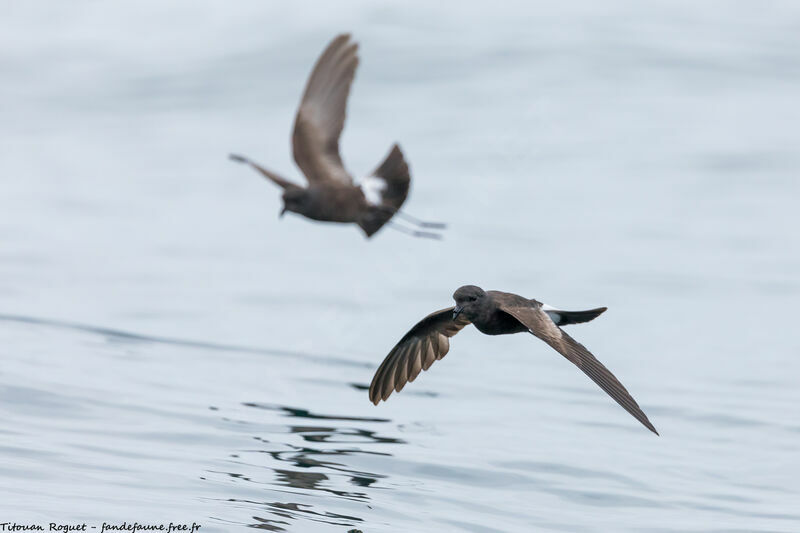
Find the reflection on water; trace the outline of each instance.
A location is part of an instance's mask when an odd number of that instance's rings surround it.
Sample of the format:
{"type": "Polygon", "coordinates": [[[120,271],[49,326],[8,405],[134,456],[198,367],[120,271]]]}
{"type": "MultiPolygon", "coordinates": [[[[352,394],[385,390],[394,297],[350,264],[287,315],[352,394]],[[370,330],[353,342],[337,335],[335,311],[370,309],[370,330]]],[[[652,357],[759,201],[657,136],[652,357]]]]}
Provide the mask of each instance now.
{"type": "Polygon", "coordinates": [[[103,336],[110,342],[134,342],[166,344],[191,348],[260,354],[282,357],[290,357],[296,360],[304,360],[317,364],[332,364],[366,368],[370,365],[332,356],[318,355],[288,350],[279,350],[249,347],[209,342],[148,335],[99,326],[95,326],[67,321],[28,316],[0,313],[0,321],[24,323],[93,333],[103,336]]]}
{"type": "MultiPolygon", "coordinates": [[[[275,502],[271,503],[245,502],[246,503],[265,506],[273,514],[280,517],[291,519],[305,518],[317,522],[322,522],[333,525],[342,526],[350,526],[354,523],[362,521],[359,518],[331,513],[321,513],[308,509],[306,505],[294,503],[283,503],[275,502]]],[[[274,520],[270,520],[255,516],[253,517],[257,522],[249,525],[251,527],[275,531],[282,531],[285,529],[278,524],[289,526],[289,522],[274,520]]]]}
{"type": "MultiPolygon", "coordinates": [[[[228,476],[237,482],[270,485],[304,491],[317,491],[333,497],[368,503],[370,497],[368,492],[341,488],[349,486],[367,488],[388,476],[351,467],[349,459],[359,455],[369,455],[389,458],[392,454],[374,449],[365,449],[356,446],[325,448],[274,442],[268,438],[257,434],[252,439],[261,445],[257,448],[241,449],[230,455],[233,460],[227,462],[231,471],[212,471],[208,473],[228,476]],[[269,476],[264,476],[266,471],[272,472],[269,476]]],[[[391,423],[390,419],[314,413],[308,409],[253,402],[242,402],[244,407],[272,412],[283,418],[298,418],[346,423],[339,426],[303,425],[286,425],[281,428],[273,428],[271,433],[283,431],[300,438],[304,443],[325,444],[360,444],[364,445],[405,444],[402,439],[379,435],[379,429],[346,426],[350,421],[370,425],[391,423]]],[[[330,512],[319,512],[310,504],[294,503],[290,501],[276,502],[260,502],[243,499],[229,499],[228,501],[265,509],[276,517],[294,520],[303,518],[335,525],[350,526],[363,520],[357,517],[330,512]]],[[[280,532],[291,523],[284,521],[253,516],[257,521],[250,526],[280,532]]],[[[291,491],[285,498],[291,500],[291,491]]],[[[232,419],[222,417],[226,422],[232,419]]]]}
{"type": "Polygon", "coordinates": [[[381,418],[376,418],[354,417],[316,414],[304,409],[276,405],[247,402],[242,404],[247,407],[277,411],[282,412],[285,416],[323,420],[351,421],[374,422],[390,422],[390,420],[381,418]]]}

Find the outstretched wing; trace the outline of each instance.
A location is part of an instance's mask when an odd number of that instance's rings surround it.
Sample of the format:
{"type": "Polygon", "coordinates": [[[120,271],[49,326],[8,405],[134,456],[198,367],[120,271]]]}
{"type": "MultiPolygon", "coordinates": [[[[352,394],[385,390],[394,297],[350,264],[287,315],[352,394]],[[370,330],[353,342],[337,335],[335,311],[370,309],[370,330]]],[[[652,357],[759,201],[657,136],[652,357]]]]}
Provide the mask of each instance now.
{"type": "Polygon", "coordinates": [[[449,352],[449,339],[471,322],[462,315],[453,320],[453,306],[428,315],[413,327],[396,345],[386,357],[376,372],[369,389],[370,400],[376,405],[382,400],[386,400],[393,391],[400,392],[407,382],[412,382],[422,370],[427,370],[435,361],[444,357],[449,352]]]}
{"type": "Polygon", "coordinates": [[[533,304],[529,306],[510,304],[499,304],[500,309],[515,318],[526,327],[534,335],[547,343],[586,374],[620,405],[652,432],[659,434],[655,428],[630,394],[614,375],[582,345],[576,341],[554,323],[542,309],[540,305],[533,304]]]}
{"type": "Polygon", "coordinates": [[[265,177],[285,190],[288,189],[296,189],[301,187],[289,181],[278,174],[264,168],[258,164],[241,155],[234,154],[230,154],[229,158],[234,161],[250,165],[254,169],[260,173],[265,177]]]}
{"type": "Polygon", "coordinates": [[[310,183],[332,181],[348,184],[352,184],[352,178],[344,168],[339,152],[339,139],[345,120],[347,99],[352,81],[358,64],[357,43],[351,42],[349,34],[343,34],[336,37],[329,45],[318,60],[309,78],[296,118],[292,141],[294,159],[310,183]]]}

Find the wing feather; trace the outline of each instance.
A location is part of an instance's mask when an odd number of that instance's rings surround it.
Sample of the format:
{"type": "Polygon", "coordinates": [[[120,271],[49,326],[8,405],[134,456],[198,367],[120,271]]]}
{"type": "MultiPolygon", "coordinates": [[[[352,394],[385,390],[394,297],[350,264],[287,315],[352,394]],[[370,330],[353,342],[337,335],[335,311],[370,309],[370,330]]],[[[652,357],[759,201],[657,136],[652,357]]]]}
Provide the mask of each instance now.
{"type": "Polygon", "coordinates": [[[317,183],[334,181],[344,184],[352,184],[352,178],[345,169],[339,153],[339,139],[345,122],[347,99],[359,60],[357,54],[358,44],[350,41],[350,34],[341,34],[334,39],[319,58],[310,76],[296,116],[293,138],[293,153],[295,161],[311,183],[317,183]]]}
{"type": "Polygon", "coordinates": [[[545,342],[578,367],[620,405],[642,424],[654,433],[659,434],[640,407],[627,390],[615,376],[581,344],[556,325],[542,308],[540,304],[536,303],[530,306],[525,306],[513,304],[499,304],[500,309],[518,320],[529,329],[531,333],[545,342]]]}
{"type": "Polygon", "coordinates": [[[409,355],[408,380],[409,382],[413,382],[422,370],[422,354],[427,351],[429,344],[427,338],[423,343],[424,346],[419,350],[409,355]]]}
{"type": "MultiPolygon", "coordinates": [[[[438,359],[437,354],[441,352],[443,345],[438,341],[442,336],[438,334],[433,336],[431,345],[427,349],[424,354],[423,363],[422,369],[426,372],[434,362],[438,359]]],[[[443,352],[446,353],[448,351],[447,346],[444,346],[443,352]]]]}
{"type": "Polygon", "coordinates": [[[430,368],[434,361],[443,358],[449,350],[449,339],[471,322],[460,314],[455,320],[452,318],[453,306],[430,314],[414,326],[395,346],[386,357],[377,370],[370,385],[369,394],[370,400],[377,405],[381,400],[385,400],[395,391],[400,392],[406,383],[414,381],[421,371],[430,368]]]}

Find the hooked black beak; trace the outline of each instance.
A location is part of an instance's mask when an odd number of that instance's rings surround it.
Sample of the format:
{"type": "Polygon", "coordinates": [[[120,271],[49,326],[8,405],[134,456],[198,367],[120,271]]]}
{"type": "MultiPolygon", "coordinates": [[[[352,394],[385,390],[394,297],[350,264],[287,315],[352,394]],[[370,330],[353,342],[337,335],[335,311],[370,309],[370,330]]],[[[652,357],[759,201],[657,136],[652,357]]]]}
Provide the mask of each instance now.
{"type": "Polygon", "coordinates": [[[453,317],[452,315],[453,320],[455,320],[463,310],[463,307],[459,306],[455,306],[453,309],[453,317]]]}
{"type": "Polygon", "coordinates": [[[279,214],[279,218],[282,218],[285,213],[287,210],[288,209],[284,206],[280,212],[279,214]]]}

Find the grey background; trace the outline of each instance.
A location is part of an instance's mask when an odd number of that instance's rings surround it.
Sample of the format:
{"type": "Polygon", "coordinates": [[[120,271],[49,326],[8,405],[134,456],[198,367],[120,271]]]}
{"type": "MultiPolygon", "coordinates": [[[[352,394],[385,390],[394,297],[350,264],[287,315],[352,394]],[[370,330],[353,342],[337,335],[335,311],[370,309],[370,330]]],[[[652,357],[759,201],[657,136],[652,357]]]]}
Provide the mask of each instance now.
{"type": "Polygon", "coordinates": [[[800,10],[794,2],[446,3],[416,2],[173,2],[0,2],[0,374],[0,509],[4,521],[202,522],[205,531],[232,531],[251,525],[274,531],[650,531],[796,531],[800,528],[798,342],[794,312],[800,287],[797,232],[800,10]],[[299,181],[288,144],[295,109],[310,68],[329,39],[350,30],[363,47],[342,143],[344,162],[357,177],[368,174],[397,140],[411,163],[413,181],[408,213],[451,223],[445,242],[418,241],[387,229],[368,242],[354,226],[317,225],[291,215],[278,222],[279,193],[253,173],[226,160],[228,152],[241,152],[299,181]],[[565,308],[610,307],[598,321],[570,329],[626,384],[663,436],[650,435],[574,367],[536,340],[523,335],[490,338],[468,329],[453,340],[450,354],[387,404],[373,408],[364,390],[381,358],[417,319],[451,303],[450,294],[463,283],[516,292],[565,308]]]}

